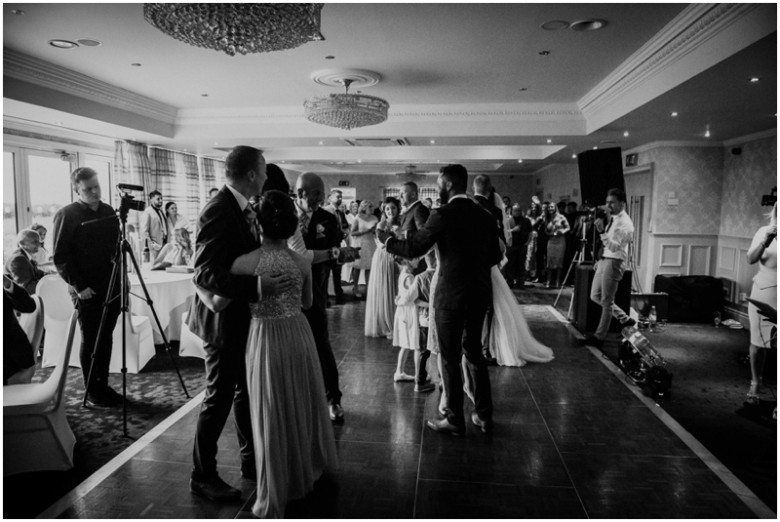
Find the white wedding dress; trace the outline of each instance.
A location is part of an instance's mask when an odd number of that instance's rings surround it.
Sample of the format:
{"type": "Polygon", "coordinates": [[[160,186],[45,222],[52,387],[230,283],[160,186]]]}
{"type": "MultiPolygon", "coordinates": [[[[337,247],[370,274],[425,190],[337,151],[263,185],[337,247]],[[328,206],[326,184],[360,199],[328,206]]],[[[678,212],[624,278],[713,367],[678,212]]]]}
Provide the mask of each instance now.
{"type": "MultiPolygon", "coordinates": [[[[494,311],[489,334],[489,346],[499,365],[504,366],[523,366],[528,362],[542,363],[551,361],[554,357],[552,349],[536,340],[531,332],[522,310],[509,286],[500,272],[498,266],[494,266],[491,270],[491,277],[493,296],[492,306],[494,311]]],[[[483,335],[488,336],[487,328],[483,335]]]]}

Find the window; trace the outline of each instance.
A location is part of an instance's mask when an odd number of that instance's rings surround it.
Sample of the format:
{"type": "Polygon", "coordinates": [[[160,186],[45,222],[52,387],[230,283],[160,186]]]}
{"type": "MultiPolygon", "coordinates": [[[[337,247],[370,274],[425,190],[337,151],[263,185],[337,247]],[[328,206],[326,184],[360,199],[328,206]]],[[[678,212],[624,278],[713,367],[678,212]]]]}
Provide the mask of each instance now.
{"type": "Polygon", "coordinates": [[[18,231],[16,206],[15,201],[15,166],[14,162],[15,156],[14,152],[4,151],[3,184],[3,223],[4,245],[3,250],[4,258],[12,252],[15,248],[15,237],[18,231]]]}
{"type": "Polygon", "coordinates": [[[24,227],[28,227],[35,222],[44,226],[48,232],[44,246],[48,251],[52,253],[53,229],[53,219],[56,212],[62,207],[71,203],[74,195],[70,183],[70,174],[72,170],[70,161],[64,160],[57,154],[48,154],[36,152],[27,155],[27,170],[29,185],[29,215],[24,221],[24,227]]]}

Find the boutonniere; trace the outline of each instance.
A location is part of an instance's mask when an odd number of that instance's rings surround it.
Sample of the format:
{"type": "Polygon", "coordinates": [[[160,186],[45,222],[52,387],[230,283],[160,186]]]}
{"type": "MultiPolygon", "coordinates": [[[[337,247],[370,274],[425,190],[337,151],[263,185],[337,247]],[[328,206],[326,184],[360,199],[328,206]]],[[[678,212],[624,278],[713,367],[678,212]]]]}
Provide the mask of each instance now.
{"type": "Polygon", "coordinates": [[[321,224],[317,224],[316,227],[316,238],[325,238],[325,227],[321,224]]]}

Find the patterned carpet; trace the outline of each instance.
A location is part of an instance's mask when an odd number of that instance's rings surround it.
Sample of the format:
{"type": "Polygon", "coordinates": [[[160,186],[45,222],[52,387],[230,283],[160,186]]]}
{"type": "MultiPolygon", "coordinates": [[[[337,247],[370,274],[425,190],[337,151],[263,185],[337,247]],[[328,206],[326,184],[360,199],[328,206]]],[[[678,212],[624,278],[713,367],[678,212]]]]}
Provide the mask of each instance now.
{"type": "MultiPolygon", "coordinates": [[[[123,436],[123,408],[103,409],[82,408],[84,386],[80,368],[69,368],[65,399],[68,419],[77,441],[74,452],[75,468],[66,472],[37,472],[8,477],[4,481],[3,518],[32,518],[88,477],[188,401],[170,357],[166,351],[158,347],[158,353],[139,374],[127,374],[127,425],[128,437],[123,436]],[[29,493],[32,489],[37,492],[35,502],[31,502],[29,493]]],[[[205,388],[203,360],[175,355],[174,359],[190,396],[194,397],[205,388]]],[[[121,374],[110,374],[110,385],[121,394],[122,382],[121,374]]],[[[37,369],[34,380],[39,383],[47,378],[52,369],[37,369]]],[[[178,346],[172,346],[172,353],[178,352],[178,346]]]]}

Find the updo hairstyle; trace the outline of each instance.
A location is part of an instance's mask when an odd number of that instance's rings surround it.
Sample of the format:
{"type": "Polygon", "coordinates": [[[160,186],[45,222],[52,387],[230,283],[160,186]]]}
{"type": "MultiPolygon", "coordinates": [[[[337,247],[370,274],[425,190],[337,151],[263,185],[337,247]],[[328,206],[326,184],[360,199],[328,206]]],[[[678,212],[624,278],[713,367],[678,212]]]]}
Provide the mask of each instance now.
{"type": "Polygon", "coordinates": [[[258,220],[263,229],[263,235],[272,239],[287,239],[292,236],[298,225],[298,217],[292,200],[289,195],[277,190],[271,190],[264,193],[260,198],[258,205],[258,220]]]}

